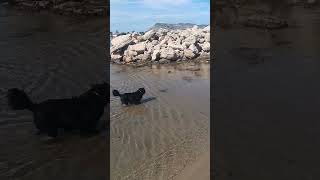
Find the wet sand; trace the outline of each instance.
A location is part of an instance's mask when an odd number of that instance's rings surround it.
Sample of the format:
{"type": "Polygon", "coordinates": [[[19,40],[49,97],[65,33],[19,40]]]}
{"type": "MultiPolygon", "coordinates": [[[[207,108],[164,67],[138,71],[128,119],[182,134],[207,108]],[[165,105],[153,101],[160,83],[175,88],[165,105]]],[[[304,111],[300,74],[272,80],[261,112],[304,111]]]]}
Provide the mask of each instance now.
{"type": "MultiPolygon", "coordinates": [[[[200,173],[206,170],[209,174],[209,145],[210,103],[209,99],[210,95],[210,82],[209,78],[210,72],[208,64],[194,64],[177,66],[168,65],[134,68],[116,65],[111,65],[111,85],[113,89],[117,89],[121,92],[134,91],[143,86],[146,90],[142,105],[128,107],[123,107],[117,97],[111,97],[111,120],[110,124],[111,130],[111,163],[111,179],[128,179],[132,180],[155,179],[182,179],[178,176],[189,176],[185,169],[191,168],[200,173]],[[199,67],[201,71],[190,71],[185,69],[192,67],[199,67]],[[205,157],[203,161],[200,157],[205,157]]],[[[191,175],[190,178],[182,178],[185,179],[193,179],[191,175]]]]}
{"type": "MultiPolygon", "coordinates": [[[[100,135],[89,138],[81,138],[77,135],[66,135],[59,143],[52,143],[34,134],[35,130],[31,113],[27,111],[12,111],[8,109],[5,97],[6,89],[15,87],[22,88],[31,96],[32,101],[39,102],[48,98],[62,98],[77,95],[88,89],[90,84],[100,82],[107,79],[108,73],[105,58],[105,19],[91,19],[87,20],[56,16],[44,12],[39,14],[13,12],[0,5],[0,134],[0,179],[97,179],[105,180],[108,176],[107,171],[108,147],[106,142],[107,134],[104,130],[100,135]]],[[[101,121],[102,127],[108,118],[104,116],[101,121]]]]}
{"type": "Polygon", "coordinates": [[[183,169],[181,173],[174,179],[179,180],[209,180],[210,178],[210,153],[209,151],[199,157],[198,158],[196,161],[189,166],[183,169]]]}
{"type": "Polygon", "coordinates": [[[244,180],[253,179],[265,180],[276,179],[288,179],[292,180],[307,179],[319,179],[320,143],[320,125],[319,121],[320,89],[319,83],[320,71],[319,66],[320,46],[320,39],[319,35],[320,29],[320,8],[304,9],[300,7],[293,7],[282,10],[283,16],[288,17],[292,26],[287,29],[271,31],[260,30],[249,28],[239,28],[223,30],[218,28],[215,33],[216,59],[213,82],[215,86],[214,93],[215,98],[214,105],[215,151],[215,180],[230,179],[244,180]]]}

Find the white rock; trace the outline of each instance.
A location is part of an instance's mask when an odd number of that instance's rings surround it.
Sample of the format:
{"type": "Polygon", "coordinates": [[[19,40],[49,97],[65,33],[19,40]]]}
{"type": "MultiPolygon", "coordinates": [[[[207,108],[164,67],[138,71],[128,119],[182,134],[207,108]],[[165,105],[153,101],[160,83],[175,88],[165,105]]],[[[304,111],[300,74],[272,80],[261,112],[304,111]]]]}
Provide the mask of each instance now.
{"type": "Polygon", "coordinates": [[[208,42],[206,42],[200,45],[203,51],[206,52],[210,52],[210,43],[208,42]]]}
{"type": "Polygon", "coordinates": [[[151,30],[147,32],[142,36],[143,40],[148,40],[155,35],[155,31],[153,30],[151,30]]]}
{"type": "Polygon", "coordinates": [[[138,55],[134,57],[133,56],[133,61],[135,61],[142,60],[144,56],[144,54],[140,54],[138,55]]]}
{"type": "Polygon", "coordinates": [[[196,56],[193,52],[193,51],[189,49],[185,49],[184,52],[184,57],[188,58],[186,59],[191,59],[195,57],[196,56]]]}
{"type": "Polygon", "coordinates": [[[149,49],[153,49],[154,44],[153,46],[152,42],[147,42],[146,45],[147,52],[149,49]]]}
{"type": "Polygon", "coordinates": [[[206,42],[210,42],[210,33],[206,33],[204,37],[204,38],[206,42]]]}
{"type": "Polygon", "coordinates": [[[174,49],[181,50],[185,49],[183,48],[185,47],[179,44],[173,43],[169,44],[168,42],[168,47],[170,47],[174,49]]]}
{"type": "Polygon", "coordinates": [[[135,39],[132,41],[136,44],[139,43],[139,40],[135,39]]]}
{"type": "Polygon", "coordinates": [[[161,49],[160,52],[160,58],[172,61],[175,60],[177,60],[177,55],[175,51],[171,48],[163,48],[165,49],[161,49]]]}
{"type": "Polygon", "coordinates": [[[151,53],[149,52],[145,52],[143,55],[141,60],[143,61],[147,61],[151,59],[152,57],[151,58],[151,53]]]}
{"type": "Polygon", "coordinates": [[[190,46],[191,44],[195,44],[196,42],[196,37],[193,35],[192,35],[188,37],[184,40],[184,42],[186,46],[190,46]]]}
{"type": "Polygon", "coordinates": [[[200,40],[199,38],[199,43],[204,43],[205,41],[204,37],[203,39],[202,37],[200,40]]]}
{"type": "Polygon", "coordinates": [[[111,45],[114,46],[118,46],[122,44],[131,40],[131,35],[129,34],[127,35],[123,35],[116,37],[111,40],[111,45]]]}
{"type": "Polygon", "coordinates": [[[189,31],[185,30],[180,33],[180,37],[186,38],[190,36],[191,34],[189,31]]]}
{"type": "Polygon", "coordinates": [[[203,29],[203,31],[208,32],[210,32],[210,26],[211,25],[207,26],[203,29]]]}
{"type": "Polygon", "coordinates": [[[161,59],[160,58],[160,51],[158,50],[154,50],[152,56],[151,60],[154,61],[161,59]]]}
{"type": "Polygon", "coordinates": [[[146,43],[145,42],[141,42],[139,43],[134,45],[130,45],[128,48],[128,50],[133,51],[135,51],[139,54],[145,53],[144,52],[146,48],[146,43]]]}
{"type": "Polygon", "coordinates": [[[158,44],[158,40],[153,40],[152,43],[153,47],[154,46],[158,44]]]}
{"type": "Polygon", "coordinates": [[[128,63],[132,61],[133,61],[133,60],[132,56],[125,56],[124,59],[124,61],[128,63]]]}
{"type": "Polygon", "coordinates": [[[193,44],[192,43],[189,47],[189,48],[194,54],[198,54],[199,52],[198,48],[193,44]]]}
{"type": "Polygon", "coordinates": [[[161,47],[160,44],[156,44],[158,45],[155,45],[153,49],[156,50],[160,50],[161,47]]]}
{"type": "Polygon", "coordinates": [[[192,28],[192,30],[198,30],[198,26],[196,25],[195,24],[192,28]]]}
{"type": "Polygon", "coordinates": [[[166,45],[169,39],[168,35],[167,37],[166,35],[165,37],[159,44],[160,46],[165,45],[166,45]]]}
{"type": "Polygon", "coordinates": [[[122,59],[122,56],[118,54],[111,54],[111,60],[114,61],[118,61],[122,59]]]}
{"type": "Polygon", "coordinates": [[[126,51],[128,52],[124,54],[127,56],[134,56],[138,55],[137,51],[129,50],[126,51]]]}
{"type": "Polygon", "coordinates": [[[122,35],[124,36],[119,36],[111,40],[113,41],[111,41],[112,47],[110,49],[110,53],[114,53],[113,52],[126,48],[129,45],[133,43],[133,40],[132,40],[130,35],[122,35]]]}

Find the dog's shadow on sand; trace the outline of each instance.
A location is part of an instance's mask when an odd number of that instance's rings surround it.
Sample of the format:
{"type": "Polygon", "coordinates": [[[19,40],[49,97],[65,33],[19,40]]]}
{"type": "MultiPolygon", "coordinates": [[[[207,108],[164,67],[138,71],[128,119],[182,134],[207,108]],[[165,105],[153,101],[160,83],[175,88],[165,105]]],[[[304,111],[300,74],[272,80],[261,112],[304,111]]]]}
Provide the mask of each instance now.
{"type": "Polygon", "coordinates": [[[141,104],[146,103],[148,102],[156,99],[156,97],[146,97],[148,98],[141,99],[141,104]]]}

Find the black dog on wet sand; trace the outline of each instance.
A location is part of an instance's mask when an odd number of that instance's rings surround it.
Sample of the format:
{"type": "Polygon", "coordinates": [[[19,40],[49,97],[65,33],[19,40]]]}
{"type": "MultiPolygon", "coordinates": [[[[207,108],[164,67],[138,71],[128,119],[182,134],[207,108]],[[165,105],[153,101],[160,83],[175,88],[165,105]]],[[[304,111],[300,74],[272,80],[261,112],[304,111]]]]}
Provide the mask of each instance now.
{"type": "Polygon", "coordinates": [[[133,104],[138,105],[136,104],[141,104],[141,100],[144,94],[145,94],[145,90],[144,88],[140,88],[135,92],[120,94],[118,90],[113,90],[113,95],[115,96],[119,96],[121,100],[122,104],[129,105],[129,104],[133,104]]]}
{"type": "Polygon", "coordinates": [[[51,99],[44,101],[40,103],[36,103],[32,102],[25,92],[16,88],[10,89],[8,91],[7,97],[9,106],[14,110],[22,110],[26,109],[33,112],[34,120],[35,125],[38,130],[37,134],[45,133],[51,137],[57,137],[58,133],[58,129],[70,130],[74,130],[76,129],[80,130],[81,134],[86,134],[86,135],[98,132],[96,127],[100,119],[104,112],[104,108],[109,102],[109,98],[110,88],[109,84],[105,83],[98,84],[92,85],[90,89],[84,93],[77,97],[70,98],[66,99],[51,99]]]}

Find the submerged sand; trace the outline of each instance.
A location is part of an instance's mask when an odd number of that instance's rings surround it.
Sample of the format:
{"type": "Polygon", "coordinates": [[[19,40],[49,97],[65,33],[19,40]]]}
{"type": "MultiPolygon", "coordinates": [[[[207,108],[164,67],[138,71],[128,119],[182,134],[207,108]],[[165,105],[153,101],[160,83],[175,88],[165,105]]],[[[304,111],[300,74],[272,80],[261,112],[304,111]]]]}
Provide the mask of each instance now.
{"type": "MultiPolygon", "coordinates": [[[[209,156],[203,154],[208,154],[209,150],[209,140],[210,83],[209,76],[210,72],[208,64],[185,64],[176,66],[158,66],[135,68],[116,65],[111,65],[111,83],[112,89],[117,89],[121,92],[127,92],[134,91],[141,87],[146,88],[146,93],[143,100],[143,104],[137,106],[127,107],[121,106],[119,98],[111,97],[111,133],[111,179],[178,179],[181,174],[189,177],[188,172],[183,170],[188,167],[199,173],[207,170],[206,174],[209,174],[209,156]],[[204,160],[200,160],[200,165],[192,164],[199,161],[199,157],[204,157],[204,160]],[[185,68],[192,69],[200,68],[200,71],[189,71],[185,68]]],[[[193,179],[191,175],[189,179],[193,179]]]]}

